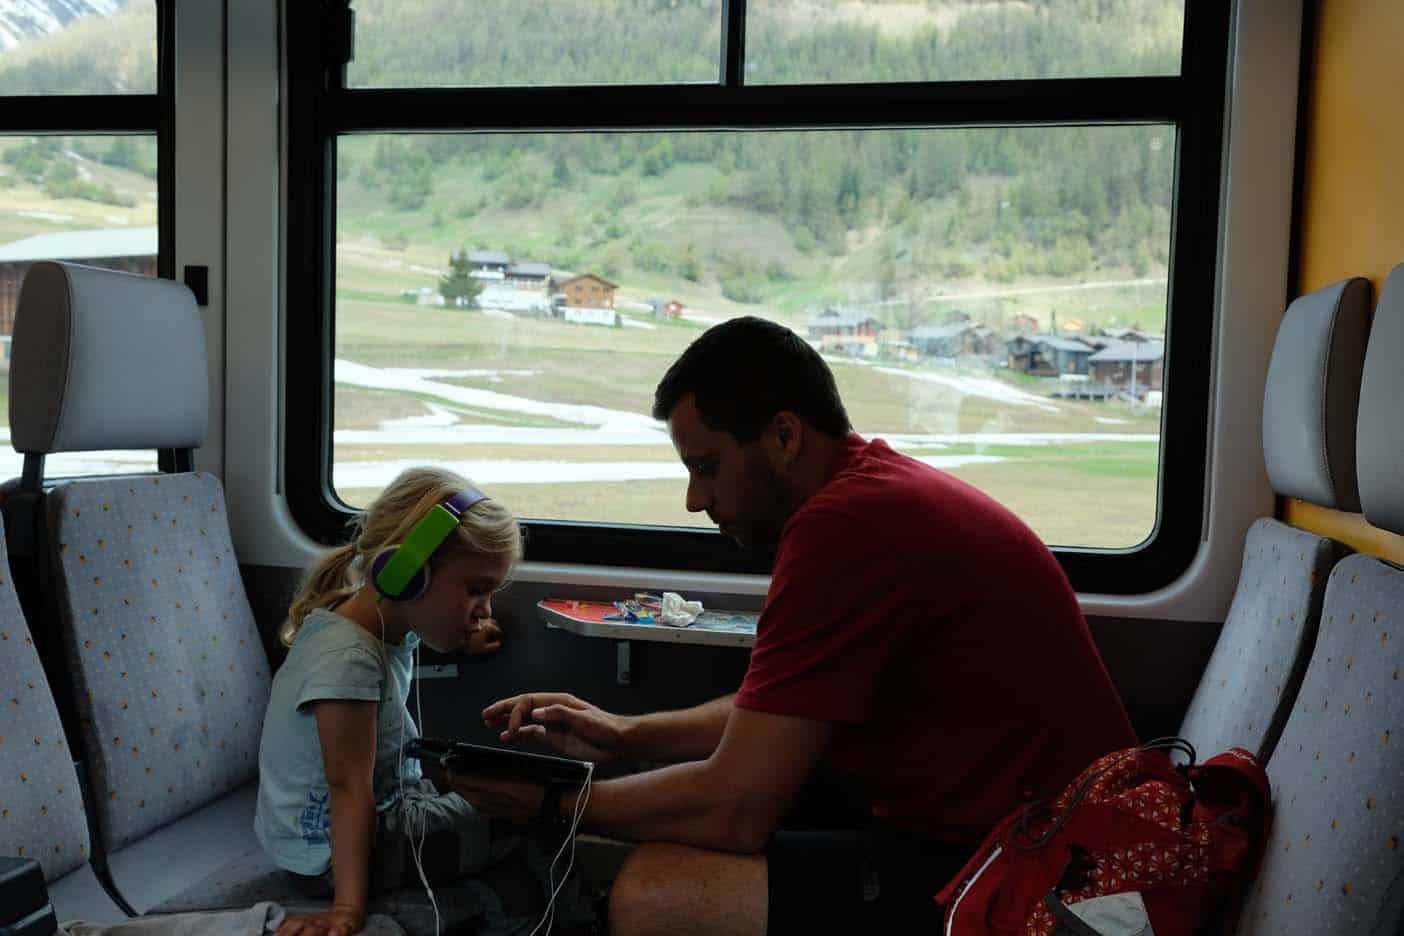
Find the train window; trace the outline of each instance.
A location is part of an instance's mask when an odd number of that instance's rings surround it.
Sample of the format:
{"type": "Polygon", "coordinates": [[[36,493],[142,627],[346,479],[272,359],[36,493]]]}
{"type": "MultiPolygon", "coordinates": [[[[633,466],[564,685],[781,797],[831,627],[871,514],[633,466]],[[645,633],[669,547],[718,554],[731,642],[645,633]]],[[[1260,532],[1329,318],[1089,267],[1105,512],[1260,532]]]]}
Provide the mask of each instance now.
{"type": "MultiPolygon", "coordinates": [[[[158,18],[156,0],[105,0],[101,3],[0,5],[0,213],[0,477],[20,475],[23,458],[9,446],[8,372],[15,313],[24,274],[36,260],[64,260],[152,276],[170,273],[164,241],[170,225],[161,218],[170,211],[169,182],[161,173],[164,116],[158,62],[158,18]]],[[[61,477],[156,469],[156,452],[85,452],[51,455],[46,462],[46,476],[61,477]]]]}
{"type": "Polygon", "coordinates": [[[348,87],[383,88],[641,84],[716,81],[720,51],[721,0],[687,0],[601,3],[596,0],[423,0],[354,0],[356,54],[347,71],[348,87]]]}
{"type": "Polygon", "coordinates": [[[405,465],[428,460],[454,465],[530,518],[649,525],[706,526],[706,516],[686,513],[679,491],[684,472],[662,428],[649,417],[653,388],[670,362],[710,323],[738,314],[763,314],[807,336],[830,361],[855,427],[969,480],[1018,510],[1049,543],[1068,546],[1131,547],[1150,537],[1156,519],[1174,130],[1152,125],[1130,127],[707,133],[345,137],[339,143],[333,486],[346,504],[362,506],[405,465]]]}
{"type": "Polygon", "coordinates": [[[0,5],[0,95],[134,95],[157,93],[157,20],[155,0],[104,0],[90,3],[25,3],[0,5]]]}
{"type": "Polygon", "coordinates": [[[1169,75],[1179,73],[1184,21],[1184,0],[1120,0],[1098,3],[1070,3],[1047,0],[1031,3],[991,3],[986,0],[878,3],[844,2],[821,5],[790,0],[750,0],[747,13],[745,81],[755,84],[792,84],[818,82],[951,81],[1169,75]]]}
{"type": "MultiPolygon", "coordinates": [[[[993,61],[1007,55],[1008,33],[964,31],[983,22],[1045,24],[1068,70],[901,74],[872,59],[849,58],[850,71],[803,74],[764,51],[777,18],[799,29],[808,0],[757,0],[723,5],[725,43],[711,84],[612,85],[527,87],[368,89],[356,84],[368,48],[363,17],[348,40],[320,41],[330,22],[311,5],[289,10],[290,47],[324,52],[290,59],[291,251],[314,243],[317,274],[290,279],[289,351],[307,364],[289,373],[287,482],[291,507],[305,529],[326,541],[404,465],[428,459],[449,463],[497,491],[531,522],[531,559],[725,571],[766,571],[768,557],[737,549],[683,510],[683,475],[663,427],[648,417],[653,387],[670,361],[711,322],[746,313],[776,319],[806,336],[831,362],[857,428],[970,480],[1014,508],[1053,546],[1078,589],[1128,593],[1166,583],[1188,564],[1200,534],[1227,20],[1217,4],[1057,0],[1023,5],[844,3],[841,34],[886,49],[896,20],[939,10],[934,35],[986,44],[961,52],[993,61]]],[[[422,62],[450,61],[474,25],[414,33],[422,62]]],[[[686,10],[695,4],[612,3],[615,11],[686,10]]],[[[623,70],[630,57],[627,37],[612,49],[623,70]]]]}

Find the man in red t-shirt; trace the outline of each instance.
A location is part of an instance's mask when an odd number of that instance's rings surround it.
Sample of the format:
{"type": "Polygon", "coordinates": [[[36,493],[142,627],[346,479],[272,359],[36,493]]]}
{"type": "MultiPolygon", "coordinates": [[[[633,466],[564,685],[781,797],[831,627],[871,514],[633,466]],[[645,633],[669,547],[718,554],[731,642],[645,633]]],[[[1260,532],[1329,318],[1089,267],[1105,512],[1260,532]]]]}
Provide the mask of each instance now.
{"type": "MultiPolygon", "coordinates": [[[[673,766],[595,784],[580,827],[644,843],[624,865],[611,895],[611,930],[620,933],[765,933],[830,931],[837,925],[939,921],[931,899],[996,821],[1027,800],[1053,795],[1100,754],[1136,743],[1129,721],[1094,645],[1071,588],[1054,556],[1018,518],[979,490],[852,431],[831,372],[814,350],[783,326],[748,317],[716,325],[691,345],[658,386],[654,415],[665,420],[689,476],[686,502],[742,544],[778,542],[778,553],[748,670],[738,693],[685,711],[624,718],[560,693],[531,693],[496,702],[483,715],[505,740],[541,739],[568,756],[676,762],[673,766]],[[870,830],[824,835],[775,834],[798,794],[822,766],[859,795],[874,819],[870,830]]],[[[540,791],[458,776],[454,784],[469,800],[496,815],[525,819],[541,803],[540,791]]],[[[576,804],[569,796],[560,808],[570,816],[576,804]]]]}

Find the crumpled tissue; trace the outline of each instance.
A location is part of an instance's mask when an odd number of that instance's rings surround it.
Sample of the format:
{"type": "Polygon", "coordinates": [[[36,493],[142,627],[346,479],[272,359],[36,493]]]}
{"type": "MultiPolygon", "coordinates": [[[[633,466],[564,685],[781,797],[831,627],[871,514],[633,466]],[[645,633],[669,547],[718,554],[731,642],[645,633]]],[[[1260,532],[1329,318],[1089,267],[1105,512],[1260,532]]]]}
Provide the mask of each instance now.
{"type": "Polygon", "coordinates": [[[658,621],[665,625],[679,627],[686,627],[693,623],[703,611],[703,606],[700,601],[690,600],[684,600],[680,594],[673,592],[664,592],[661,601],[661,609],[658,615],[658,621]]]}

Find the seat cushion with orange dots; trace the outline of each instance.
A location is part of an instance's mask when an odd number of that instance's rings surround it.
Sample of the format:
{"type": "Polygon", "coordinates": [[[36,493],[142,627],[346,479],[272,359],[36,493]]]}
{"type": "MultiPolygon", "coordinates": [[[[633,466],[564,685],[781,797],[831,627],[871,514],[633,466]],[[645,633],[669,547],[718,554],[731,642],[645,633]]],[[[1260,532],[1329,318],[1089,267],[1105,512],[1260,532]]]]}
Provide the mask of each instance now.
{"type": "Polygon", "coordinates": [[[7,550],[0,536],[0,854],[31,858],[40,863],[46,880],[54,880],[86,862],[90,845],[77,776],[55,703],[11,582],[7,550]]]}
{"type": "Polygon", "coordinates": [[[1238,924],[1241,934],[1396,934],[1404,924],[1404,569],[1367,555],[1345,558],[1330,575],[1317,644],[1293,710],[1268,767],[1273,786],[1276,815],[1262,869],[1238,924]]]}
{"type": "Polygon", "coordinates": [[[1259,519],[1248,531],[1237,589],[1215,648],[1178,733],[1202,752],[1244,747],[1266,762],[1282,730],[1314,645],[1327,577],[1344,548],[1330,539],[1269,519],[1259,519]]]}
{"type": "Polygon", "coordinates": [[[269,667],[243,587],[228,528],[221,485],[213,475],[199,472],[74,481],[55,487],[46,497],[49,548],[53,556],[56,597],[104,849],[111,854],[154,830],[247,784],[256,776],[260,727],[270,688],[269,667]]]}
{"type": "Polygon", "coordinates": [[[31,858],[38,862],[48,883],[50,899],[62,920],[78,916],[98,922],[115,922],[125,917],[103,890],[88,863],[90,843],[79,782],[54,699],[15,593],[3,531],[0,525],[0,855],[31,858]]]}

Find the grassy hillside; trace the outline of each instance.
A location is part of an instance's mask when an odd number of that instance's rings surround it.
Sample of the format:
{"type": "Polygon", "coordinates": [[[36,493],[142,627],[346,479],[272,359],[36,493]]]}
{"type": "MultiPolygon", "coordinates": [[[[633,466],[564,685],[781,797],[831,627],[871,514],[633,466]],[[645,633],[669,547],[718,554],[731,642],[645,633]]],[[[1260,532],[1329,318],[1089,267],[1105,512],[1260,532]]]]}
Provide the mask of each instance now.
{"type": "MultiPolygon", "coordinates": [[[[339,147],[339,289],[395,295],[402,289],[435,285],[454,249],[489,248],[548,263],[558,270],[597,272],[619,284],[625,302],[662,294],[708,314],[723,316],[761,311],[788,321],[803,321],[826,304],[864,305],[899,328],[939,319],[954,307],[996,327],[1016,314],[1080,319],[1090,324],[1163,326],[1169,211],[1134,201],[1113,223],[1092,233],[1090,220],[1061,210],[1057,180],[968,173],[939,193],[912,196],[914,166],[885,175],[876,167],[868,172],[862,206],[849,225],[836,216],[825,243],[784,207],[766,201],[767,168],[737,168],[726,159],[592,171],[588,165],[590,143],[621,151],[626,144],[612,137],[517,135],[492,140],[513,158],[487,153],[480,138],[349,137],[339,147]],[[1137,283],[1109,288],[1057,288],[1097,282],[1137,283]],[[423,170],[407,169],[431,149],[435,157],[423,170]],[[1046,230],[1056,223],[1071,226],[1067,232],[1046,230]]],[[[1072,150],[1087,141],[1110,157],[1127,149],[1170,148],[1164,129],[1024,130],[1018,144],[1030,150],[1072,150]]],[[[888,131],[883,145],[955,143],[972,150],[1009,131],[888,131]]],[[[799,134],[737,136],[699,134],[705,148],[784,149],[799,134]]],[[[833,134],[824,143],[841,154],[871,143],[833,134]]],[[[659,135],[629,143],[645,152],[676,139],[659,135]]],[[[796,190],[809,182],[800,178],[776,183],[796,190]]],[[[1167,174],[1154,197],[1169,197],[1167,174]]]]}

